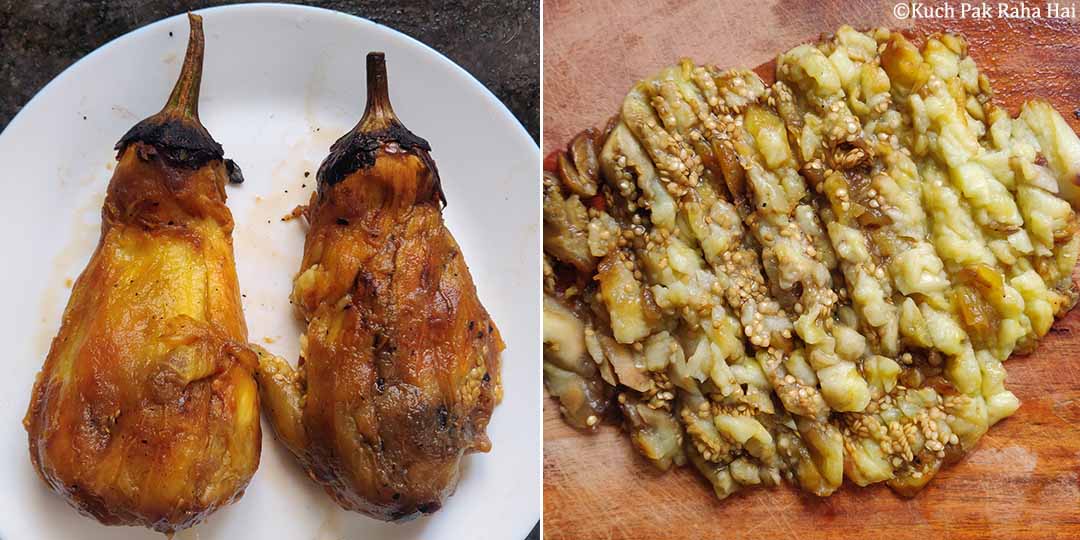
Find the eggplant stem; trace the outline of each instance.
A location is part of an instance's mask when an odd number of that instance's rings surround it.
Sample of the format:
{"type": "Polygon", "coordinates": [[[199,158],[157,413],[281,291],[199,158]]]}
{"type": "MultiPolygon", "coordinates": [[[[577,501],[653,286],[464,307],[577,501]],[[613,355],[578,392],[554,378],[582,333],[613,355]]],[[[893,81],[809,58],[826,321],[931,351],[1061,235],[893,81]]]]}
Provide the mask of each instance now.
{"type": "Polygon", "coordinates": [[[383,52],[372,52],[367,55],[367,101],[365,111],[359,123],[359,129],[363,132],[371,132],[388,128],[392,124],[401,124],[392,108],[389,97],[385,56],[383,52]]]}
{"type": "Polygon", "coordinates": [[[186,54],[179,77],[165,106],[161,112],[166,115],[184,117],[199,121],[198,108],[205,43],[201,16],[189,12],[190,34],[186,54]]]}
{"type": "Polygon", "coordinates": [[[162,110],[133,126],[115,146],[121,154],[129,144],[137,141],[154,146],[163,152],[171,163],[189,168],[197,168],[211,160],[223,159],[223,150],[201,123],[198,112],[204,53],[204,39],[201,16],[189,13],[190,33],[186,54],[179,77],[168,100],[162,110]]]}

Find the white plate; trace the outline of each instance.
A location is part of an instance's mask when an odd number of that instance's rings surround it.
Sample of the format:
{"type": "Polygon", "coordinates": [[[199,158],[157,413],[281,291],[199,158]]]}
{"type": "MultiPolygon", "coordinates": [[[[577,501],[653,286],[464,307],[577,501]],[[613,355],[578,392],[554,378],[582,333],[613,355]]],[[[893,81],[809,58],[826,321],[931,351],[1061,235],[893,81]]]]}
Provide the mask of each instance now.
{"type": "MultiPolygon", "coordinates": [[[[281,5],[245,5],[204,10],[206,55],[200,111],[204,125],[245,172],[246,183],[227,189],[235,222],[234,245],[250,338],[295,361],[301,324],[294,319],[287,298],[299,264],[305,234],[301,222],[279,220],[295,206],[306,202],[315,184],[314,175],[330,144],[359,120],[365,102],[364,57],[371,50],[386,51],[392,102],[404,124],[431,144],[449,203],[444,216],[466,255],[481,298],[502,331],[507,347],[503,357],[504,400],[495,410],[489,429],[493,451],[467,457],[458,491],[435,515],[403,524],[388,524],[339,509],[302,471],[264,423],[262,463],[242,499],[176,538],[347,539],[422,538],[514,540],[524,538],[540,516],[541,488],[540,296],[534,290],[539,281],[540,159],[539,149],[504,106],[468,73],[425,45],[390,29],[359,18],[325,10],[281,5]]],[[[99,235],[100,207],[114,163],[113,145],[133,124],[161,108],[178,74],[189,32],[186,17],[177,16],[150,25],[112,41],[69,68],[43,89],[0,134],[0,171],[6,221],[0,234],[4,265],[1,289],[7,307],[0,322],[0,338],[7,359],[0,388],[0,538],[10,540],[163,538],[147,529],[105,526],[79,515],[42,483],[30,464],[25,431],[21,424],[35,375],[41,367],[75,279],[90,256],[99,235]]]]}

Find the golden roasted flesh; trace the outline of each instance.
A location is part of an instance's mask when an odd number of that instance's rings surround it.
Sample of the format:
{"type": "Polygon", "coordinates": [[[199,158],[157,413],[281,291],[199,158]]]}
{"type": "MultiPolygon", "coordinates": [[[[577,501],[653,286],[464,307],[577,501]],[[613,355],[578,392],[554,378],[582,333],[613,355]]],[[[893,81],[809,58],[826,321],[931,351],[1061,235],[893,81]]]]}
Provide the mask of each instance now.
{"type": "Polygon", "coordinates": [[[238,172],[198,121],[197,106],[203,50],[201,19],[191,14],[192,34],[182,74],[165,109],[133,128],[118,144],[119,161],[107,190],[99,245],[76,283],[44,366],[38,375],[24,423],[29,436],[31,461],[44,481],[74,507],[108,525],[141,525],[166,533],[189,527],[220,507],[238,499],[259,464],[261,440],[257,388],[253,375],[258,359],[248,345],[233,257],[231,215],[225,204],[225,183],[238,172]]]}
{"type": "Polygon", "coordinates": [[[899,493],[912,496],[946,464],[971,451],[990,426],[1013,413],[1020,403],[1005,387],[1003,362],[1014,352],[1029,352],[1078,298],[1071,276],[1080,248],[1076,211],[1080,140],[1044,101],[1027,102],[1015,119],[992,103],[990,82],[979,73],[961,36],[935,34],[918,49],[902,35],[883,29],[861,32],[845,26],[819,43],[798,46],[777,57],[776,83],[768,86],[752,72],[681,63],[635,85],[605,132],[584,131],[544,176],[544,381],[572,426],[590,429],[610,410],[608,396],[615,395],[633,445],[661,470],[689,462],[707,478],[719,498],[751,485],[776,485],[782,477],[819,496],[831,494],[847,479],[860,486],[883,481],[899,493]]]}
{"type": "Polygon", "coordinates": [[[441,183],[426,142],[404,128],[390,109],[383,53],[368,55],[368,107],[358,126],[335,143],[320,169],[318,189],[305,213],[310,224],[301,269],[295,280],[292,300],[307,323],[298,369],[268,354],[260,359],[259,382],[267,412],[280,440],[293,452],[307,471],[342,507],[384,520],[401,520],[436,511],[456,488],[462,456],[492,448],[485,431],[493,409],[502,397],[499,356],[504,346],[496,326],[481,304],[459,246],[443,223],[441,183]]]}

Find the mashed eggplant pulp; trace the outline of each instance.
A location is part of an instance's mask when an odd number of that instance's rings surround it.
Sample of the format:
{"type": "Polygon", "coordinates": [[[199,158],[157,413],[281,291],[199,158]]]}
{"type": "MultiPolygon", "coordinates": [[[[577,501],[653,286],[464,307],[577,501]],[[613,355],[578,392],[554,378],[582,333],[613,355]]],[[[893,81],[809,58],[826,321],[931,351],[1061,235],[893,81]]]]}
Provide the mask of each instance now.
{"type": "Polygon", "coordinates": [[[1078,298],[1071,276],[1080,248],[1077,217],[1080,140],[1045,101],[1029,101],[1015,119],[992,103],[990,81],[978,71],[961,36],[937,34],[918,49],[900,34],[881,29],[863,33],[846,26],[818,44],[797,47],[777,57],[777,82],[769,87],[752,72],[679,63],[634,86],[606,130],[580,133],[544,179],[544,382],[572,426],[589,429],[613,406],[617,406],[634,446],[661,470],[689,462],[708,479],[721,499],[745,486],[791,481],[819,496],[830,495],[846,478],[859,485],[883,482],[908,496],[925,486],[941,467],[971,450],[991,425],[1015,412],[1020,402],[1005,388],[1003,363],[1012,354],[1029,352],[1078,298]]]}

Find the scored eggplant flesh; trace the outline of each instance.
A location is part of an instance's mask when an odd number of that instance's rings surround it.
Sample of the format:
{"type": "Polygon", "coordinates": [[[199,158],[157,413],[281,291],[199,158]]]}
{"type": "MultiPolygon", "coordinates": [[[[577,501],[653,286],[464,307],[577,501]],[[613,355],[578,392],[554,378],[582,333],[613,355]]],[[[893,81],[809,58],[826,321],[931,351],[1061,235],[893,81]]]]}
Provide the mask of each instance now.
{"type": "MultiPolygon", "coordinates": [[[[992,103],[990,81],[979,72],[960,35],[931,35],[919,49],[901,34],[881,28],[862,33],[846,26],[817,43],[795,47],[777,58],[776,84],[768,85],[752,72],[680,63],[634,85],[606,132],[587,131],[575,139],[544,179],[545,305],[572,306],[550,330],[545,308],[545,351],[573,341],[617,343],[621,348],[587,347],[574,374],[587,386],[600,380],[618,396],[626,427],[640,452],[662,470],[689,461],[708,479],[721,499],[747,485],[772,485],[782,477],[821,497],[836,491],[845,477],[859,486],[884,481],[901,495],[914,495],[945,465],[972,450],[991,425],[1015,412],[1020,402],[1004,387],[1004,360],[1029,351],[1078,300],[1072,273],[1080,248],[1076,213],[1080,139],[1045,101],[1029,101],[1016,119],[992,103]],[[669,451],[668,440],[682,440],[684,451],[669,451]]],[[[577,427],[595,426],[609,410],[597,399],[586,426],[563,401],[564,414],[577,427]]],[[[564,385],[545,370],[545,381],[557,400],[564,385]]]]}

